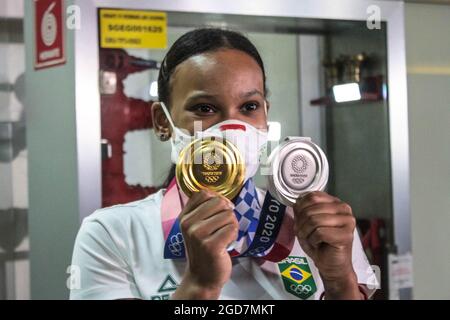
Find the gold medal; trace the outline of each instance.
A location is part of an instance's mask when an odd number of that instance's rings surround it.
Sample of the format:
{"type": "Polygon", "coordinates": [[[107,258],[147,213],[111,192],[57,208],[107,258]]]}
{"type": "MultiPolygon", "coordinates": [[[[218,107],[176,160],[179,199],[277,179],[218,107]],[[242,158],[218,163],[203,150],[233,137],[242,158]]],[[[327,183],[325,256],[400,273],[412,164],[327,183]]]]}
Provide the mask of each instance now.
{"type": "Polygon", "coordinates": [[[230,142],[217,137],[209,137],[195,140],[181,151],[176,168],[176,177],[178,184],[183,192],[190,197],[193,193],[204,189],[208,189],[216,192],[226,197],[231,200],[239,193],[243,186],[245,177],[245,166],[241,155],[238,149],[230,142]]]}

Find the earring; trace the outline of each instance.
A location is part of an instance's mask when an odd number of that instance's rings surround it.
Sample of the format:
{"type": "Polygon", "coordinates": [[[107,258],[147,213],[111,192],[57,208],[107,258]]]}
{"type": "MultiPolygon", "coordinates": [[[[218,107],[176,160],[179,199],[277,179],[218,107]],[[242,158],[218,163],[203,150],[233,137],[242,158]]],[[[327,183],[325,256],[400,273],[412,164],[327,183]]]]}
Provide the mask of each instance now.
{"type": "Polygon", "coordinates": [[[159,133],[159,137],[162,142],[165,142],[169,140],[169,135],[165,133],[159,133]]]}

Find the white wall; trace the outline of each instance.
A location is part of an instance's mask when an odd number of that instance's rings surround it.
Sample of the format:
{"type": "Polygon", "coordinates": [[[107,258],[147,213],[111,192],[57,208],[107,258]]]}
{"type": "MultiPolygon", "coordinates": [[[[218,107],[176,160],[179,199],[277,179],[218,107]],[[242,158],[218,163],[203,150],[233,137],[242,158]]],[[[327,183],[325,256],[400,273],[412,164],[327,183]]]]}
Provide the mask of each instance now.
{"type": "Polygon", "coordinates": [[[408,79],[410,141],[412,233],[412,244],[414,259],[414,299],[450,299],[450,166],[450,40],[448,32],[450,31],[450,6],[437,5],[407,4],[405,17],[408,79]]]}
{"type": "Polygon", "coordinates": [[[24,14],[24,4],[23,0],[1,0],[0,5],[0,17],[13,18],[23,18],[24,14]]]}

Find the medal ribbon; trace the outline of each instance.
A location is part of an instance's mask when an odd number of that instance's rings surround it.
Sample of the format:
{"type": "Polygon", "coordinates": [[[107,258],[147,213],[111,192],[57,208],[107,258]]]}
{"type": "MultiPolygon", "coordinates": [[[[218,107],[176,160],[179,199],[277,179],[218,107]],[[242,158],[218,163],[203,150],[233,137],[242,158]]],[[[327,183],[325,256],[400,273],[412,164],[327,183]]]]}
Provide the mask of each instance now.
{"type": "MultiPolygon", "coordinates": [[[[240,193],[234,200],[235,208],[234,212],[239,223],[238,237],[229,250],[231,257],[258,257],[269,261],[278,262],[288,256],[292,249],[295,237],[292,226],[293,221],[292,208],[286,207],[274,198],[268,191],[261,208],[258,196],[253,180],[249,179],[245,184],[240,193]]],[[[163,233],[165,240],[164,259],[181,259],[186,257],[184,241],[180,226],[179,216],[188,199],[179,189],[174,178],[165,192],[161,208],[163,233]]]]}

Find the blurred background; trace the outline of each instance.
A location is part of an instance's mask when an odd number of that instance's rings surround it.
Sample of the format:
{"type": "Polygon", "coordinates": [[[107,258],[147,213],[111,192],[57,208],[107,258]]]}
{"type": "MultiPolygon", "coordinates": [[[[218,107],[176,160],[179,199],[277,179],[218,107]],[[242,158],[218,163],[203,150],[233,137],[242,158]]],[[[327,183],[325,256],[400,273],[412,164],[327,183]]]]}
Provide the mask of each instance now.
{"type": "MultiPolygon", "coordinates": [[[[244,4],[220,2],[174,1],[64,0],[0,0],[0,299],[66,299],[73,244],[82,219],[98,208],[141,199],[158,190],[169,172],[170,144],[159,142],[152,131],[150,105],[157,100],[157,78],[160,64],[171,44],[186,31],[203,26],[225,27],[241,31],[258,47],[267,69],[273,145],[286,136],[308,136],[323,148],[330,162],[329,192],[352,204],[365,250],[372,264],[378,266],[382,286],[375,299],[450,299],[450,252],[447,245],[450,241],[450,76],[450,1],[281,0],[276,4],[266,1],[244,4]],[[141,35],[119,27],[145,26],[141,35]]],[[[257,184],[264,188],[267,178],[258,175],[257,184]]]]}

